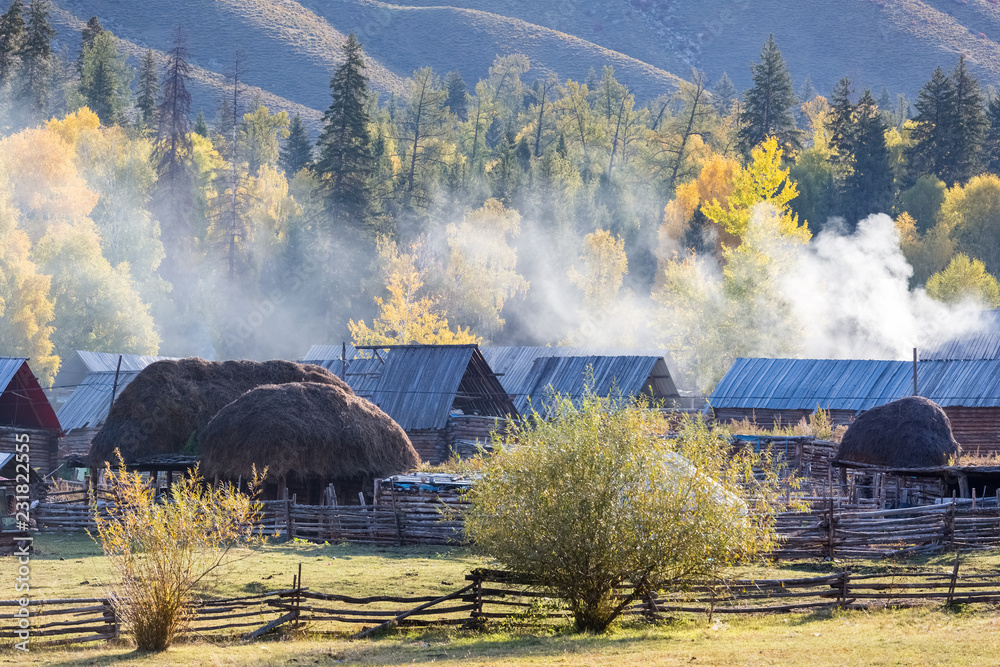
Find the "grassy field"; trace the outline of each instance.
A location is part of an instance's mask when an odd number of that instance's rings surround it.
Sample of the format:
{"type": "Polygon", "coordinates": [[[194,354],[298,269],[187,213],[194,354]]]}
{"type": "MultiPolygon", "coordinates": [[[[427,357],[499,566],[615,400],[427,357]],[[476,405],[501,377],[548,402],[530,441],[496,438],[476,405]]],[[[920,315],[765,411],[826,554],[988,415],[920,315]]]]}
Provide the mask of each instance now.
{"type": "MultiPolygon", "coordinates": [[[[161,655],[139,653],[126,644],[62,650],[40,648],[29,654],[0,651],[0,663],[63,665],[378,665],[420,663],[476,665],[550,664],[555,665],[649,664],[754,665],[882,665],[981,664],[984,657],[1000,653],[1000,610],[984,605],[948,610],[932,604],[918,609],[835,612],[716,619],[710,623],[704,616],[680,615],[660,625],[624,625],[603,636],[574,635],[564,628],[479,633],[457,630],[402,630],[374,641],[310,635],[308,630],[257,643],[183,641],[161,655]]],[[[383,593],[423,595],[453,591],[463,584],[465,574],[482,562],[466,550],[435,547],[378,548],[353,545],[316,545],[298,542],[270,545],[246,557],[229,571],[226,582],[215,582],[211,595],[253,593],[287,587],[301,562],[306,586],[318,591],[363,595],[383,593]]],[[[40,597],[88,597],[101,595],[109,574],[105,560],[88,536],[40,535],[31,564],[33,593],[40,597]]],[[[741,573],[761,577],[796,577],[829,572],[847,566],[857,572],[950,570],[954,556],[946,554],[903,563],[884,561],[850,563],[822,561],[782,563],[741,573]]],[[[1000,564],[1000,553],[989,552],[963,558],[963,573],[996,571],[1000,564]]],[[[14,560],[0,558],[0,581],[13,581],[14,560]]]]}

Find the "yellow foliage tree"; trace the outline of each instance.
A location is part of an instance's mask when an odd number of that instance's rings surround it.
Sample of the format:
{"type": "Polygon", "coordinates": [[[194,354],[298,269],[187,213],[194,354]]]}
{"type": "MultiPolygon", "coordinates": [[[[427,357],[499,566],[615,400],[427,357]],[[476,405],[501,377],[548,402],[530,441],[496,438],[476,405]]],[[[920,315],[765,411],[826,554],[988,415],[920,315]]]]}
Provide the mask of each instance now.
{"type": "Polygon", "coordinates": [[[31,368],[39,378],[43,386],[50,384],[60,363],[59,357],[53,354],[53,343],[51,339],[53,328],[50,324],[54,317],[54,305],[49,295],[50,285],[50,276],[40,274],[29,256],[31,240],[16,224],[16,213],[4,197],[0,197],[0,347],[7,355],[20,355],[31,358],[31,368]]]}
{"type": "Polygon", "coordinates": [[[435,299],[421,294],[424,283],[424,271],[416,265],[421,244],[414,244],[409,252],[401,253],[396,243],[385,237],[379,237],[378,250],[381,273],[389,293],[388,299],[374,297],[379,312],[369,328],[363,320],[356,322],[352,319],[348,324],[354,345],[429,344],[456,344],[479,343],[480,339],[469,330],[458,327],[455,331],[451,330],[446,316],[437,311],[435,299]]]}
{"type": "Polygon", "coordinates": [[[696,180],[681,184],[676,189],[674,199],[669,202],[665,208],[663,222],[659,231],[661,250],[660,257],[668,257],[687,232],[695,213],[704,202],[717,201],[725,203],[733,190],[734,182],[741,168],[738,161],[714,153],[704,164],[696,180]]]}
{"type": "Polygon", "coordinates": [[[573,267],[568,273],[569,278],[583,293],[583,301],[580,313],[581,323],[562,344],[583,346],[590,345],[614,345],[628,347],[636,344],[635,335],[641,324],[642,318],[632,293],[622,289],[624,277],[628,272],[627,256],[624,247],[624,239],[613,235],[608,231],[600,229],[585,236],[583,253],[580,259],[582,270],[573,267]]]}
{"type": "Polygon", "coordinates": [[[769,204],[779,212],[778,233],[802,242],[807,242],[811,236],[805,223],[800,225],[797,217],[787,204],[799,194],[796,185],[789,177],[789,170],[781,167],[782,151],[775,137],[770,137],[752,150],[750,162],[737,173],[733,182],[733,190],[724,203],[715,198],[700,209],[709,219],[718,224],[722,230],[736,238],[742,239],[747,232],[754,208],[760,204],[769,204]]]}
{"type": "Polygon", "coordinates": [[[929,296],[945,303],[955,303],[968,299],[975,299],[992,308],[1000,307],[1000,287],[996,278],[987,272],[984,263],[960,252],[951,261],[945,269],[931,276],[926,283],[926,290],[929,296]]]}

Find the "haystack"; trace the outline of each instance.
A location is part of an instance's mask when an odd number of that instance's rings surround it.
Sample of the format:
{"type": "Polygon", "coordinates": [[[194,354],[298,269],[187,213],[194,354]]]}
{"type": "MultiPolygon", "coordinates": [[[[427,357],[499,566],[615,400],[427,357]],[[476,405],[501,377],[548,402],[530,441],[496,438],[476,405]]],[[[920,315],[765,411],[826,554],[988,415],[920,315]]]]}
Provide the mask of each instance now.
{"type": "Polygon", "coordinates": [[[93,438],[88,464],[101,467],[105,461],[115,461],[114,450],[119,447],[126,462],[157,455],[188,453],[197,453],[197,435],[222,408],[250,390],[260,386],[300,382],[317,383],[335,387],[344,394],[352,393],[348,385],[322,367],[278,360],[262,362],[242,361],[209,362],[197,357],[177,360],[161,360],[148,365],[125,388],[116,399],[104,425],[93,438]]]}
{"type": "Polygon", "coordinates": [[[859,415],[845,433],[836,457],[836,461],[845,461],[897,468],[915,468],[947,465],[949,459],[959,454],[959,443],[954,439],[948,417],[938,405],[926,398],[914,396],[901,399],[869,410],[859,415]]]}
{"type": "Polygon", "coordinates": [[[304,382],[259,387],[248,392],[222,409],[200,433],[200,444],[205,475],[232,479],[250,479],[253,465],[260,471],[268,467],[268,479],[274,481],[296,480],[301,483],[313,480],[337,484],[345,480],[371,479],[408,471],[419,465],[420,459],[402,428],[372,403],[334,385],[304,382]]]}

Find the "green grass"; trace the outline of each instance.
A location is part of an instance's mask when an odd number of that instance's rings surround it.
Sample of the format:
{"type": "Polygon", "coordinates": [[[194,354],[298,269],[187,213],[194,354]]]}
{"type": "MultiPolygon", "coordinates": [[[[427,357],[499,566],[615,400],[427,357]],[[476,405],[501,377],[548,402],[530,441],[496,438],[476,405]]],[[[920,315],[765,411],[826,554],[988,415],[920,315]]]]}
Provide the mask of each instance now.
{"type": "MultiPolygon", "coordinates": [[[[452,629],[401,630],[376,640],[351,641],[344,636],[313,635],[307,630],[252,644],[222,639],[215,643],[200,640],[182,641],[162,655],[138,653],[127,644],[36,650],[26,655],[9,650],[0,652],[0,663],[63,665],[371,665],[423,663],[477,665],[557,664],[562,665],[648,664],[755,665],[875,665],[982,664],[983,657],[1000,654],[1000,613],[995,606],[973,605],[949,611],[934,603],[916,609],[838,612],[740,617],[717,616],[710,624],[704,615],[680,614],[659,625],[618,625],[607,636],[577,635],[564,628],[479,633],[452,629]]],[[[236,595],[288,587],[301,562],[305,585],[317,591],[356,595],[397,594],[424,595],[452,592],[464,584],[464,575],[482,562],[464,549],[436,547],[374,547],[355,545],[318,545],[298,542],[268,545],[236,564],[224,582],[215,582],[211,595],[236,595]]],[[[39,535],[31,563],[33,595],[44,598],[99,596],[110,575],[104,558],[87,535],[39,535]]],[[[741,576],[770,577],[809,576],[849,568],[857,572],[951,571],[955,555],[946,554],[908,561],[800,561],[746,569],[741,576]]],[[[962,573],[995,572],[1000,568],[1000,551],[963,556],[962,573]]],[[[15,560],[0,558],[0,581],[13,581],[15,560]]]]}

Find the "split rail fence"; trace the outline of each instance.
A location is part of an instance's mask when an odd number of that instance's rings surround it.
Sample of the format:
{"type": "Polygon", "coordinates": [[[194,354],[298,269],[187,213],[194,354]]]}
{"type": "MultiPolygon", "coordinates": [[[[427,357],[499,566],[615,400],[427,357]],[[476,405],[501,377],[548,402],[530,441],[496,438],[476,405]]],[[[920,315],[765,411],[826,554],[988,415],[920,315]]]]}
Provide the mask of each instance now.
{"type": "MultiPolygon", "coordinates": [[[[826,508],[779,514],[776,527],[781,540],[774,557],[784,559],[823,557],[856,558],[894,557],[953,550],[1000,547],[1000,506],[991,498],[987,501],[952,500],[946,503],[899,509],[862,510],[827,499],[826,508]]],[[[315,542],[347,542],[373,544],[464,544],[463,515],[468,505],[455,497],[436,501],[396,499],[395,507],[385,504],[362,506],[320,506],[299,504],[292,500],[264,501],[261,522],[263,531],[287,539],[302,539],[315,542]]],[[[92,509],[87,505],[42,503],[33,512],[38,529],[44,532],[94,529],[92,509]]]]}
{"type": "MultiPolygon", "coordinates": [[[[296,628],[308,623],[308,631],[364,637],[395,626],[457,625],[476,630],[495,624],[527,626],[569,622],[572,618],[565,604],[527,578],[508,572],[480,569],[466,575],[466,586],[439,595],[358,597],[313,591],[301,584],[301,572],[290,589],[242,597],[199,601],[191,607],[192,622],[183,634],[190,637],[241,637],[250,641],[284,626],[296,628]]],[[[950,572],[924,572],[856,574],[846,570],[810,578],[678,583],[674,593],[645,592],[629,603],[623,616],[651,621],[661,620],[666,613],[729,614],[760,614],[840,608],[898,607],[931,604],[1000,603],[1000,575],[959,574],[958,558],[950,572]]],[[[121,622],[108,599],[30,600],[30,647],[61,645],[116,639],[122,636],[121,622]]],[[[9,646],[18,641],[16,623],[7,622],[0,629],[0,646],[9,646]]],[[[12,610],[18,601],[0,601],[0,614],[12,619],[12,610]]]]}

